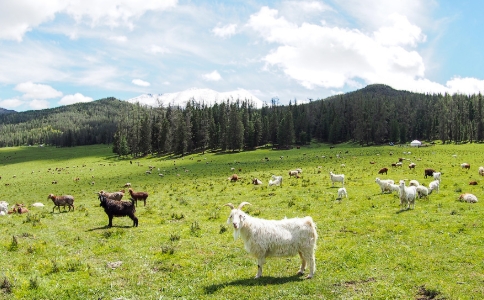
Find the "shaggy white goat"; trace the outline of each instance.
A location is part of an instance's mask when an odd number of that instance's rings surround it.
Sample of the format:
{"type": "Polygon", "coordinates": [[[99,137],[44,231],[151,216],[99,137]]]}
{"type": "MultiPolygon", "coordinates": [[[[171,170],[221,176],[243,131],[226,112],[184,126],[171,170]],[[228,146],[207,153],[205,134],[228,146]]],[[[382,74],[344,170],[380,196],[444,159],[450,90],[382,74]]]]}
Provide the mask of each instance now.
{"type": "Polygon", "coordinates": [[[425,197],[427,198],[429,194],[429,189],[426,187],[422,185],[420,185],[416,187],[416,190],[418,194],[419,198],[425,197]]]}
{"type": "Polygon", "coordinates": [[[480,176],[484,176],[484,167],[482,166],[480,166],[478,170],[478,172],[480,176]]]}
{"type": "Polygon", "coordinates": [[[439,192],[440,181],[436,180],[435,180],[429,183],[429,194],[433,192],[433,190],[437,190],[435,191],[439,192]]]}
{"type": "Polygon", "coordinates": [[[338,191],[338,198],[341,199],[344,197],[348,198],[347,192],[345,188],[343,187],[341,188],[339,188],[338,191]]]}
{"type": "Polygon", "coordinates": [[[413,186],[417,187],[421,184],[416,180],[410,180],[409,185],[409,186],[413,186]]]}
{"type": "Polygon", "coordinates": [[[289,173],[289,177],[295,176],[293,177],[298,177],[298,173],[299,174],[297,170],[290,170],[289,173]]]}
{"type": "Polygon", "coordinates": [[[344,187],[344,179],[345,175],[343,174],[338,174],[338,175],[331,172],[330,173],[330,178],[332,182],[332,186],[334,187],[334,183],[337,182],[341,182],[343,187],[344,187]]]}
{"type": "Polygon", "coordinates": [[[253,184],[256,185],[262,185],[263,184],[262,181],[257,178],[254,178],[252,181],[253,184]]]}
{"type": "Polygon", "coordinates": [[[394,184],[394,180],[389,179],[385,180],[381,180],[380,178],[376,178],[375,182],[380,186],[382,193],[386,192],[384,191],[391,191],[388,185],[390,184],[394,184]]]}
{"type": "Polygon", "coordinates": [[[441,172],[433,172],[433,175],[432,173],[434,180],[438,180],[440,183],[441,179],[441,172]]]}
{"type": "Polygon", "coordinates": [[[297,254],[301,257],[301,265],[298,274],[303,275],[308,262],[310,271],[306,278],[312,278],[316,269],[315,260],[315,251],[317,239],[317,235],[316,226],[311,217],[297,218],[277,220],[269,220],[252,217],[241,210],[243,206],[250,203],[246,202],[242,202],[236,209],[232,203],[225,204],[232,209],[229,217],[227,223],[232,225],[234,229],[234,239],[241,237],[244,243],[245,250],[258,259],[258,271],[255,278],[261,277],[263,265],[267,257],[293,256],[297,254]]]}
{"type": "Polygon", "coordinates": [[[477,203],[478,201],[477,197],[474,195],[469,193],[465,193],[460,195],[459,200],[462,201],[470,203],[477,203]]]}
{"type": "Polygon", "coordinates": [[[279,186],[281,185],[282,187],[282,178],[283,180],[282,176],[278,176],[272,175],[271,180],[269,180],[269,186],[279,186]]]}
{"type": "Polygon", "coordinates": [[[412,207],[413,205],[413,209],[415,206],[415,200],[417,192],[415,186],[411,186],[407,187],[405,186],[405,182],[404,180],[400,180],[400,202],[401,208],[402,210],[406,208],[408,209],[412,207]]]}

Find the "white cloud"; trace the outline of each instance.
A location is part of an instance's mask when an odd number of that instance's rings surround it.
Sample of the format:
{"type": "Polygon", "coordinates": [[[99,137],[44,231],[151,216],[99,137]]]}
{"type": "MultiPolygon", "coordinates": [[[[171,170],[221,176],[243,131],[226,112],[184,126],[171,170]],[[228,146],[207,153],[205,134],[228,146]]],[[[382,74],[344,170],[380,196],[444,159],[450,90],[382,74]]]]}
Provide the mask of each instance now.
{"type": "Polygon", "coordinates": [[[115,41],[116,42],[123,43],[128,41],[128,38],[125,36],[112,36],[108,38],[110,39],[109,40],[115,41]]]}
{"type": "Polygon", "coordinates": [[[169,53],[169,50],[167,48],[161,47],[157,45],[151,45],[151,47],[147,50],[149,53],[156,54],[164,54],[169,53]]]}
{"type": "Polygon", "coordinates": [[[37,110],[49,108],[50,104],[47,100],[39,99],[41,100],[35,99],[29,102],[29,107],[33,109],[33,110],[37,110]]]}
{"type": "Polygon", "coordinates": [[[220,81],[222,78],[218,72],[219,71],[214,70],[213,72],[204,74],[202,76],[204,80],[209,81],[220,81]]]}
{"type": "Polygon", "coordinates": [[[230,37],[236,33],[237,25],[238,24],[231,24],[224,26],[220,27],[216,27],[212,29],[212,32],[217,36],[224,38],[230,37]]]}
{"type": "Polygon", "coordinates": [[[388,18],[390,26],[384,26],[379,28],[374,34],[376,42],[384,46],[409,46],[416,47],[418,43],[425,42],[426,36],[422,34],[422,30],[417,26],[412,24],[408,21],[407,17],[397,14],[391,14],[388,18]]]}
{"type": "Polygon", "coordinates": [[[58,103],[60,105],[68,105],[81,102],[89,102],[93,101],[93,98],[85,96],[79,93],[75,93],[74,95],[67,95],[62,98],[58,103]]]}
{"type": "Polygon", "coordinates": [[[51,86],[42,84],[37,84],[30,82],[25,82],[17,85],[14,89],[17,91],[24,93],[23,98],[30,99],[47,99],[61,97],[63,93],[52,88],[51,86]]]}
{"type": "Polygon", "coordinates": [[[484,80],[473,78],[465,77],[467,78],[454,77],[454,78],[446,82],[446,86],[450,89],[450,93],[456,93],[473,94],[484,93],[484,80]]]}
{"type": "Polygon", "coordinates": [[[150,86],[150,83],[142,80],[140,79],[134,79],[133,78],[132,83],[139,86],[147,87],[150,86]]]}
{"type": "Polygon", "coordinates": [[[24,104],[25,103],[21,100],[16,98],[10,98],[12,99],[8,99],[2,100],[0,102],[0,107],[7,109],[13,109],[24,104]]]}

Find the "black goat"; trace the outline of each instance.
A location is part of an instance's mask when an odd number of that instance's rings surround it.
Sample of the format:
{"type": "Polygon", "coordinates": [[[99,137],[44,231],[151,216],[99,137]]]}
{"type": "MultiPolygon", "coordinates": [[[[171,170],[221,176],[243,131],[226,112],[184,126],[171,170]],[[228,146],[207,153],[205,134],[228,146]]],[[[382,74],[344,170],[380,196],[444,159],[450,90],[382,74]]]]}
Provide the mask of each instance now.
{"type": "Polygon", "coordinates": [[[100,204],[104,209],[109,218],[109,222],[108,227],[112,227],[112,221],[113,217],[122,217],[127,216],[133,220],[133,227],[138,227],[138,219],[135,215],[135,207],[134,202],[120,201],[109,199],[102,195],[99,195],[100,204]]]}

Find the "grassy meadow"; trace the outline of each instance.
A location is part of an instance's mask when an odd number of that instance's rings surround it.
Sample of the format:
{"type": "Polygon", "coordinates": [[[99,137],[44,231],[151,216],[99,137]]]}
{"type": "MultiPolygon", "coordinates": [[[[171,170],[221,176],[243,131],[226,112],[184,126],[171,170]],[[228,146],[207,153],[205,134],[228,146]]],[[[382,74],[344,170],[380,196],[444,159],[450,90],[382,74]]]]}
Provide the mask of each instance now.
{"type": "Polygon", "coordinates": [[[0,216],[0,299],[334,299],[484,299],[484,273],[483,182],[476,171],[483,162],[484,144],[440,145],[424,148],[390,146],[368,147],[346,144],[330,149],[328,145],[313,144],[300,149],[280,150],[263,149],[238,153],[208,153],[177,157],[148,157],[137,159],[118,159],[107,145],[70,148],[36,147],[0,148],[0,199],[10,203],[25,203],[30,213],[0,216]],[[257,271],[256,259],[245,252],[241,239],[234,241],[231,227],[226,224],[230,209],[223,205],[230,202],[236,205],[243,201],[252,203],[243,209],[254,216],[270,219],[312,216],[318,227],[317,270],[312,280],[297,275],[300,257],[267,258],[262,279],[253,279],[257,271]],[[424,179],[424,168],[432,168],[443,173],[440,192],[416,201],[415,209],[400,212],[398,195],[382,194],[374,179],[415,179],[427,186],[431,179],[424,179]],[[150,194],[146,207],[138,202],[139,227],[133,229],[130,218],[114,218],[112,228],[107,228],[108,218],[99,204],[96,193],[101,190],[112,192],[122,189],[128,181],[135,191],[145,191],[150,194]],[[74,195],[75,212],[53,210],[53,202],[46,198],[50,193],[74,195]],[[329,171],[345,174],[348,199],[337,200],[338,183],[331,187],[329,171]],[[465,192],[475,193],[481,202],[474,204],[458,202],[458,196],[465,192]],[[282,187],[267,187],[272,174],[284,176],[282,187]],[[302,168],[302,178],[289,178],[288,170],[302,168]],[[402,168],[390,167],[400,156],[406,159],[402,168]],[[253,186],[250,180],[255,177],[262,179],[264,186],[253,186]],[[242,179],[234,183],[226,179],[235,172],[242,179]],[[381,167],[389,167],[388,175],[377,175],[381,167]],[[470,171],[460,169],[463,162],[471,163],[470,171]],[[43,208],[30,207],[35,202],[45,203],[43,208]],[[414,171],[407,167],[410,162],[417,163],[414,171]],[[479,184],[473,187],[467,183],[475,179],[479,184]],[[145,172],[153,167],[152,175],[145,172]]]}

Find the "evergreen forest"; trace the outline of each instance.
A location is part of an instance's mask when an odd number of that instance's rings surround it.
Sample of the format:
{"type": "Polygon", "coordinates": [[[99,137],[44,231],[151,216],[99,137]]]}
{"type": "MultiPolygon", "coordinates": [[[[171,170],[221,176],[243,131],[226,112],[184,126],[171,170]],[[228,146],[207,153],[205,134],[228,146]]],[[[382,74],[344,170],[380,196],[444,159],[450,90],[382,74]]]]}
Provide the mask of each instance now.
{"type": "Polygon", "coordinates": [[[159,154],[172,153],[178,155],[209,150],[235,151],[248,150],[267,145],[280,149],[286,149],[296,145],[305,145],[312,141],[328,143],[354,142],[365,146],[392,143],[406,143],[414,139],[430,142],[436,140],[446,143],[482,142],[484,138],[482,95],[444,94],[425,94],[394,90],[389,86],[377,84],[356,91],[306,103],[291,102],[287,105],[279,105],[276,98],[261,108],[256,108],[250,100],[226,101],[212,106],[188,100],[186,106],[148,107],[119,100],[111,97],[88,103],[81,103],[44,110],[21,112],[5,112],[0,115],[0,147],[47,144],[59,147],[68,147],[97,144],[112,144],[114,153],[121,155],[143,156],[149,154],[159,154]]]}

